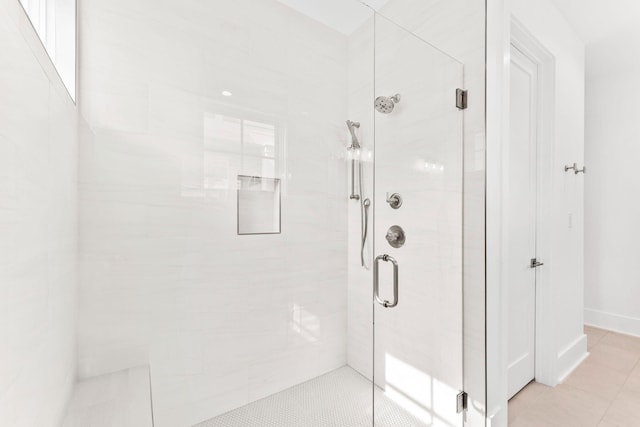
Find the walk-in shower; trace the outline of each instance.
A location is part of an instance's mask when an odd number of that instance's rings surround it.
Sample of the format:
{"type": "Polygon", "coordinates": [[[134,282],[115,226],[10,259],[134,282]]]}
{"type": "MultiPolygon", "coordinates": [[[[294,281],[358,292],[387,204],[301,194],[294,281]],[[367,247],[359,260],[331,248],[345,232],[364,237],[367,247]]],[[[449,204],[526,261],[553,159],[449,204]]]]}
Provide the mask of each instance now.
{"type": "MultiPolygon", "coordinates": [[[[27,38],[11,34],[16,22],[0,12],[0,90],[1,146],[7,133],[12,140],[0,157],[22,162],[0,191],[11,213],[0,230],[31,217],[37,206],[43,213],[16,238],[29,242],[35,232],[47,238],[28,253],[16,253],[8,272],[14,275],[11,308],[33,298],[33,307],[0,324],[18,325],[40,312],[44,320],[10,336],[17,348],[27,336],[35,343],[9,358],[16,369],[13,382],[24,372],[50,380],[45,361],[72,355],[70,375],[61,375],[51,393],[61,399],[75,371],[83,381],[114,373],[129,387],[128,372],[145,386],[120,396],[145,396],[155,427],[232,426],[253,427],[462,427],[464,415],[456,410],[457,395],[463,390],[462,243],[463,110],[456,108],[454,92],[463,87],[463,64],[445,52],[449,47],[465,54],[471,48],[457,45],[482,25],[483,18],[467,25],[474,12],[460,10],[460,2],[407,0],[269,0],[163,1],[151,9],[148,1],[79,1],[79,94],[78,117],[55,72],[51,86],[33,49],[21,47],[27,38]],[[65,347],[25,368],[18,363],[38,353],[44,327],[52,315],[63,317],[65,347]],[[50,269],[57,283],[45,280],[41,269],[26,282],[19,278],[33,265],[47,267],[40,245],[50,252],[65,247],[65,271],[50,269]],[[46,217],[49,185],[64,176],[64,189],[51,194],[60,202],[53,219],[46,217]],[[62,240],[41,230],[54,220],[66,237],[62,240]],[[53,299],[73,286],[77,270],[80,293],[53,299]],[[31,279],[42,282],[42,294],[31,298],[31,279]],[[78,156],[78,164],[59,161],[65,155],[78,156]],[[22,206],[24,194],[35,201],[22,206]],[[65,145],[77,136],[78,146],[65,145]]],[[[101,415],[100,393],[90,393],[89,400],[79,397],[79,415],[97,411],[85,419],[121,419],[101,415]]],[[[23,395],[33,408],[47,406],[32,389],[4,388],[5,396],[23,395]]],[[[33,425],[6,419],[0,404],[0,425],[33,425]]],[[[473,129],[474,145],[483,128],[473,129]]]]}

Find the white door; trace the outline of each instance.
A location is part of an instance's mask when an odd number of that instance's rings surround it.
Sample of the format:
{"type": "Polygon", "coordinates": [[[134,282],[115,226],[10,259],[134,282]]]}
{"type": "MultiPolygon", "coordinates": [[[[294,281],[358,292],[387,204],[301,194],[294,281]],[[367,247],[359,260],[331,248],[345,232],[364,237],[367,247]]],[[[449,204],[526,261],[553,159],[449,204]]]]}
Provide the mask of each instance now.
{"type": "Polygon", "coordinates": [[[536,257],[537,193],[537,106],[538,78],[537,65],[512,45],[511,56],[510,140],[505,148],[504,167],[503,240],[504,247],[503,270],[508,297],[508,389],[509,399],[535,378],[535,303],[536,269],[531,267],[531,260],[536,257]]]}

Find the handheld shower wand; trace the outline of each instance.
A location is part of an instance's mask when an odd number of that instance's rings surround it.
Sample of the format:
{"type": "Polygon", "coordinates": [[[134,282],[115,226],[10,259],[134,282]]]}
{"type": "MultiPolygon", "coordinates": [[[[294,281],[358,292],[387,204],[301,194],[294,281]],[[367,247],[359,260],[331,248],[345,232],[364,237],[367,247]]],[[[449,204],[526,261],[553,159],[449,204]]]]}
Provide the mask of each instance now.
{"type": "Polygon", "coordinates": [[[348,149],[354,151],[351,161],[351,192],[350,199],[360,201],[361,229],[361,264],[364,268],[368,268],[366,263],[364,254],[368,228],[368,219],[371,202],[369,198],[363,198],[363,167],[362,160],[359,156],[358,150],[360,150],[361,146],[355,130],[360,127],[360,123],[347,120],[346,123],[351,135],[351,145],[348,149]],[[357,195],[355,189],[356,175],[356,162],[358,170],[358,193],[357,195]],[[357,162],[355,157],[358,157],[357,162]]]}

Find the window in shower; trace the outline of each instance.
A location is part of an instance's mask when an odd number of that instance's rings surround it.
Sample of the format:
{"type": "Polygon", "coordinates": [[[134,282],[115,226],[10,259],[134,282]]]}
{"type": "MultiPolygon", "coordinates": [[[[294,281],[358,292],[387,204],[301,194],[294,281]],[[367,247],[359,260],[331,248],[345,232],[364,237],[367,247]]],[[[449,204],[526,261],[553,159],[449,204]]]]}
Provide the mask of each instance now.
{"type": "Polygon", "coordinates": [[[76,0],[19,0],[25,11],[71,97],[75,102],[76,92],[76,0]]]}

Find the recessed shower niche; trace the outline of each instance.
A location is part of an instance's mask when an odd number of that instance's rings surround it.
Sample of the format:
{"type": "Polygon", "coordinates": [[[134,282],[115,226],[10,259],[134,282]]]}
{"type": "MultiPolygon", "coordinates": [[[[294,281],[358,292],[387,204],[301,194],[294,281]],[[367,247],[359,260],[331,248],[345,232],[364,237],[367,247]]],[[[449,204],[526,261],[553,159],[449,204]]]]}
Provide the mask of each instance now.
{"type": "Polygon", "coordinates": [[[280,179],[274,178],[267,178],[255,176],[238,175],[237,208],[237,231],[238,235],[272,234],[279,234],[281,231],[281,215],[280,208],[281,204],[280,185],[280,179]]]}

